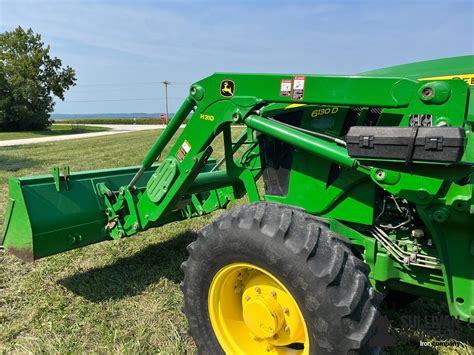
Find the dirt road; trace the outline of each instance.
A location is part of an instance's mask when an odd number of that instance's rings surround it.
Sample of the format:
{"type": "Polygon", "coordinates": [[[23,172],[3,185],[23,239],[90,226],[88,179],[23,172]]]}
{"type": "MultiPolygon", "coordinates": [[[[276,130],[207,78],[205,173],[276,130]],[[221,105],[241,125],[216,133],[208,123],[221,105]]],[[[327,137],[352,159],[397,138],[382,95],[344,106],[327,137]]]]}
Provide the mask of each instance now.
{"type": "Polygon", "coordinates": [[[165,125],[148,125],[118,124],[87,124],[86,126],[105,127],[111,129],[108,131],[96,132],[88,133],[64,135],[46,137],[30,138],[10,140],[0,141],[0,147],[12,146],[30,144],[58,141],[77,139],[96,137],[116,134],[120,134],[133,132],[137,131],[157,129],[164,129],[165,125]]]}

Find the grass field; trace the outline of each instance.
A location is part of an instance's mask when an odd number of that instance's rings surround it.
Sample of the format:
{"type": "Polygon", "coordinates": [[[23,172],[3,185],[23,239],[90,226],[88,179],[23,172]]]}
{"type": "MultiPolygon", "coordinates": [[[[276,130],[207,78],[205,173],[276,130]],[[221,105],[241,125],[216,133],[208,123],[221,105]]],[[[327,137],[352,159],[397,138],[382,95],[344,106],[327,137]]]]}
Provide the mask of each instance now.
{"type": "Polygon", "coordinates": [[[110,128],[101,127],[79,126],[76,124],[73,125],[69,124],[58,124],[51,126],[47,129],[39,131],[12,132],[0,132],[0,140],[10,140],[17,139],[34,138],[50,136],[62,135],[75,134],[95,132],[106,131],[110,128]]]}
{"type": "MultiPolygon", "coordinates": [[[[216,213],[196,219],[170,224],[126,240],[106,242],[41,260],[33,264],[24,263],[0,251],[0,353],[113,353],[195,353],[194,342],[186,335],[186,320],[180,310],[183,300],[178,286],[183,277],[179,266],[186,257],[185,246],[196,237],[196,231],[216,217],[216,213]]],[[[158,131],[145,131],[117,136],[101,137],[81,140],[81,149],[77,149],[77,142],[71,141],[5,148],[0,148],[0,216],[4,213],[7,200],[6,178],[10,175],[48,174],[52,165],[68,162],[73,171],[134,165],[138,165],[141,159],[155,140],[158,131]]],[[[472,353],[472,333],[466,324],[452,329],[448,327],[428,328],[422,318],[432,314],[447,315],[447,309],[443,302],[419,300],[401,311],[386,311],[394,333],[398,339],[398,346],[386,349],[389,354],[472,353]],[[446,339],[459,343],[455,346],[420,347],[419,342],[446,339]],[[406,320],[421,319],[421,329],[406,320]]],[[[223,148],[219,144],[213,148],[220,152],[223,148]]]]}

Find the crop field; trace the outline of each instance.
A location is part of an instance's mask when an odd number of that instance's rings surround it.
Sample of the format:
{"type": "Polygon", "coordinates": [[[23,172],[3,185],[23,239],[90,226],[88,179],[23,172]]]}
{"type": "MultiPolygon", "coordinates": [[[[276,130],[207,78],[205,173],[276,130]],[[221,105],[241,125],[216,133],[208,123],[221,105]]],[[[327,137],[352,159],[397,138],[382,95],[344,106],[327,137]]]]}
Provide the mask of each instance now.
{"type": "MultiPolygon", "coordinates": [[[[222,211],[210,215],[186,221],[172,223],[125,240],[105,242],[51,257],[32,263],[24,263],[0,250],[0,353],[42,353],[46,354],[85,353],[158,353],[175,354],[192,353],[196,351],[193,341],[187,334],[186,319],[181,310],[183,299],[178,286],[183,277],[180,265],[187,256],[185,246],[196,238],[196,232],[222,211]]],[[[155,130],[103,137],[6,148],[0,148],[0,215],[3,216],[7,201],[7,177],[49,173],[53,165],[67,162],[74,171],[138,165],[160,131],[155,130]]],[[[418,300],[402,310],[385,310],[391,326],[391,333],[397,337],[397,345],[386,349],[387,353],[400,354],[472,353],[473,331],[465,324],[440,324],[432,319],[448,319],[447,307],[440,301],[418,300]],[[433,347],[420,347],[420,341],[432,342],[433,347]],[[447,339],[451,345],[441,346],[435,342],[447,339]]],[[[222,144],[218,142],[214,146],[216,153],[222,152],[222,144]]]]}
{"type": "MultiPolygon", "coordinates": [[[[162,124],[161,118],[155,117],[157,118],[147,117],[130,118],[88,118],[66,119],[57,119],[56,122],[58,124],[148,124],[162,124]]],[[[168,118],[171,119],[171,116],[168,118]]]]}
{"type": "Polygon", "coordinates": [[[81,126],[77,124],[56,124],[51,126],[44,130],[38,131],[12,132],[0,132],[0,140],[9,140],[18,139],[35,138],[51,136],[64,135],[96,132],[105,131],[109,130],[109,128],[101,127],[81,126]]]}

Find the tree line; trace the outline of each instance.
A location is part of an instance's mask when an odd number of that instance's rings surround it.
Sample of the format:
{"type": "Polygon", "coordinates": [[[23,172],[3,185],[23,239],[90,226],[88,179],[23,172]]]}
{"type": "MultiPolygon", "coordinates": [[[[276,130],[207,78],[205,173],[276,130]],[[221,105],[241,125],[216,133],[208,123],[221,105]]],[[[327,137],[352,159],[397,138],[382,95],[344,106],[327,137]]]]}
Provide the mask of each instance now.
{"type": "Polygon", "coordinates": [[[53,123],[49,116],[55,107],[54,96],[64,101],[64,95],[67,90],[76,84],[75,70],[68,66],[63,66],[61,59],[54,57],[50,54],[50,47],[43,42],[40,34],[35,34],[31,28],[25,31],[22,27],[18,26],[15,30],[0,33],[0,131],[12,131],[41,130],[46,128],[53,123]]]}

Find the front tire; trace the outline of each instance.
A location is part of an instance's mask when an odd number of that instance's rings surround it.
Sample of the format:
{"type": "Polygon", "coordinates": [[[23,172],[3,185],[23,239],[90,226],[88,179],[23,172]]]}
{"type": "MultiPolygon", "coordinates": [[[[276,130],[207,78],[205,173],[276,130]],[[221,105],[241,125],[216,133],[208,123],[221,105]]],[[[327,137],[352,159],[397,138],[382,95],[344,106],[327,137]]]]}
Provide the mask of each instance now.
{"type": "Polygon", "coordinates": [[[190,333],[201,353],[283,353],[289,350],[304,354],[368,352],[368,342],[374,332],[373,326],[378,314],[379,297],[370,286],[367,276],[368,267],[351,253],[349,242],[330,231],[324,222],[302,211],[287,206],[269,203],[258,203],[250,205],[237,207],[202,229],[197,240],[188,246],[190,257],[183,264],[184,276],[183,289],[185,302],[184,311],[188,320],[190,333]]]}

